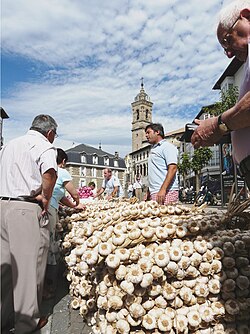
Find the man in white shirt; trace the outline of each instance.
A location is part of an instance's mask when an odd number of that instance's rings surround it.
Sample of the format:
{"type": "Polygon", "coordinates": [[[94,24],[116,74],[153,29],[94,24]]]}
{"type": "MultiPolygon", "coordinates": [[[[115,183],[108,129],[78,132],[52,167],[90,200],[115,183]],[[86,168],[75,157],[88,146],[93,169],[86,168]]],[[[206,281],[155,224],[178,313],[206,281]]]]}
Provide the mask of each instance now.
{"type": "Polygon", "coordinates": [[[123,190],[120,183],[119,179],[116,176],[112,175],[112,170],[108,168],[107,168],[105,169],[104,170],[104,179],[101,188],[97,190],[97,192],[94,198],[99,197],[102,193],[106,192],[107,198],[109,201],[111,198],[118,197],[123,197],[124,195],[123,190]]]}
{"type": "Polygon", "coordinates": [[[0,199],[1,213],[0,217],[1,227],[1,325],[2,333],[8,333],[14,327],[15,333],[23,334],[30,333],[47,323],[40,317],[39,308],[42,297],[43,284],[47,259],[49,243],[48,208],[57,176],[56,149],[52,144],[56,136],[57,124],[50,115],[37,115],[33,121],[30,130],[23,136],[10,141],[0,152],[0,199]]]}
{"type": "Polygon", "coordinates": [[[142,184],[141,179],[139,175],[137,175],[135,181],[133,185],[133,187],[135,191],[135,197],[136,197],[140,200],[138,201],[142,201],[142,184]]]}

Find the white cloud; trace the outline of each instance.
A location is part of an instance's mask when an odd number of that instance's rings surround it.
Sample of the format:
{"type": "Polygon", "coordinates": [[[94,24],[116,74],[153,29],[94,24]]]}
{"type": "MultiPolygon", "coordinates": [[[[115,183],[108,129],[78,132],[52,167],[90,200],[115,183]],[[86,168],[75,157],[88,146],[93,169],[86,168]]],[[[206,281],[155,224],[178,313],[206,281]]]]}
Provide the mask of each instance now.
{"type": "Polygon", "coordinates": [[[167,132],[181,127],[198,113],[202,105],[212,103],[218,98],[218,94],[210,90],[228,63],[216,39],[215,32],[216,14],[222,5],[215,0],[206,1],[192,0],[186,2],[174,0],[147,0],[129,1],[115,0],[105,1],[37,0],[2,0],[2,46],[4,54],[22,56],[35,62],[33,71],[40,71],[39,78],[13,85],[2,97],[3,106],[11,118],[4,123],[4,132],[6,141],[25,132],[34,116],[40,113],[49,113],[58,121],[60,137],[56,142],[66,148],[74,143],[84,143],[98,146],[99,141],[111,153],[118,150],[122,156],[131,151],[131,105],[140,88],[140,78],[144,77],[145,89],[154,103],[153,120],[162,122],[167,132]],[[40,69],[43,63],[46,69],[40,69]]]}

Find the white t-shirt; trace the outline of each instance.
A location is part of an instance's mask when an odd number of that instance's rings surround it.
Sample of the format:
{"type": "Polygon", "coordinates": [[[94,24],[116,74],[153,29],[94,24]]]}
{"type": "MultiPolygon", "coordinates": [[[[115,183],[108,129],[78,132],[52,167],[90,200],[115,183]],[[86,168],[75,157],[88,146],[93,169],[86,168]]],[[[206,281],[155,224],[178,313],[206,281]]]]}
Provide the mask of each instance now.
{"type": "Polygon", "coordinates": [[[114,187],[118,187],[117,197],[123,197],[123,190],[120,183],[119,179],[115,176],[113,176],[108,180],[104,179],[102,184],[102,188],[106,190],[107,195],[111,195],[114,189],[114,187]]]}
{"type": "Polygon", "coordinates": [[[136,180],[134,184],[133,183],[133,188],[136,189],[141,189],[142,187],[141,181],[136,180]]]}

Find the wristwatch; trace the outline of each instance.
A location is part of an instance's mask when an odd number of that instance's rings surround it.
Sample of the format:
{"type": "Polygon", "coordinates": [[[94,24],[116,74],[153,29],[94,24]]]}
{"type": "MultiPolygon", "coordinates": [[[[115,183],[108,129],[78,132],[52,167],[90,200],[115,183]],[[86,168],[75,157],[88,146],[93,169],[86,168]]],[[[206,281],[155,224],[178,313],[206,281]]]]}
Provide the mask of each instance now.
{"type": "Polygon", "coordinates": [[[218,126],[221,132],[224,134],[231,132],[231,129],[222,121],[221,116],[223,115],[219,115],[218,120],[218,126]]]}

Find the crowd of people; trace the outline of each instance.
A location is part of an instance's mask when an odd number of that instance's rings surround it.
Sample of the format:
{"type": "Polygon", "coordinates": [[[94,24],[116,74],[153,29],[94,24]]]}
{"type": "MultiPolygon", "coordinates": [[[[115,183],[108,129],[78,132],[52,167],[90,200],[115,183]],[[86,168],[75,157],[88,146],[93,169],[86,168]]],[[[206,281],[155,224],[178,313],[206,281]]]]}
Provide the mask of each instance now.
{"type": "MultiPolygon", "coordinates": [[[[3,334],[8,333],[14,329],[16,334],[30,333],[43,327],[46,322],[40,315],[40,309],[42,298],[48,298],[55,292],[55,271],[53,267],[57,264],[58,251],[56,245],[55,227],[58,220],[58,213],[59,203],[69,207],[83,209],[84,205],[80,201],[80,195],[73,185],[70,174],[64,168],[67,161],[67,155],[64,151],[53,146],[53,142],[57,135],[57,123],[51,116],[42,114],[35,117],[28,132],[23,136],[10,141],[0,152],[0,161],[1,165],[0,176],[1,232],[1,330],[3,334]],[[71,197],[66,197],[66,190],[71,197]]],[[[224,50],[225,54],[230,58],[234,56],[245,63],[243,80],[241,85],[239,99],[235,106],[226,111],[222,115],[204,120],[195,120],[198,125],[192,137],[192,144],[196,147],[213,145],[226,133],[231,132],[233,149],[233,156],[241,173],[250,189],[250,147],[249,143],[250,129],[250,86],[249,53],[250,27],[250,7],[249,0],[235,0],[222,11],[217,30],[217,37],[224,50]]],[[[135,195],[140,200],[152,199],[163,205],[178,201],[177,160],[177,150],[175,146],[167,142],[164,138],[164,129],[160,123],[152,123],[146,127],[145,132],[148,142],[152,145],[148,163],[148,191],[142,199],[142,183],[139,175],[128,189],[129,196],[135,195]]],[[[98,199],[103,193],[109,199],[125,196],[119,180],[108,167],[104,171],[104,179],[101,187],[90,196],[98,199]]],[[[94,191],[96,184],[90,186],[94,191]]]]}

